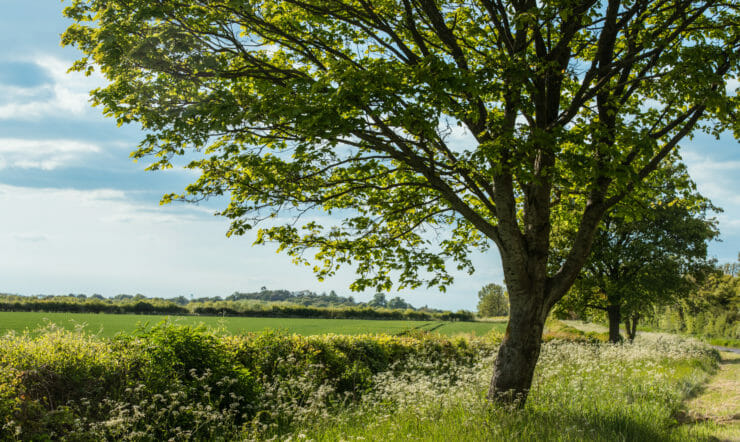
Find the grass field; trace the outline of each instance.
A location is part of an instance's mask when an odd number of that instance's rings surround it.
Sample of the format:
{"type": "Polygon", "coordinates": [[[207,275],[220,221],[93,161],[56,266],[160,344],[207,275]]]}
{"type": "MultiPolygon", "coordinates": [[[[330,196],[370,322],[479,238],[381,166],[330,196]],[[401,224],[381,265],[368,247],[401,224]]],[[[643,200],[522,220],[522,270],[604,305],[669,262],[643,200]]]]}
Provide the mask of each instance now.
{"type": "Polygon", "coordinates": [[[222,329],[228,334],[236,334],[273,329],[304,335],[315,335],[329,333],[354,335],[368,333],[378,333],[397,334],[414,329],[428,330],[448,336],[463,333],[483,335],[492,329],[503,331],[506,326],[506,322],[451,322],[429,321],[373,320],[287,318],[214,317],[210,316],[181,316],[137,315],[25,312],[0,312],[0,335],[13,331],[21,332],[27,330],[32,331],[43,327],[50,322],[70,330],[79,327],[84,327],[85,331],[105,337],[111,337],[120,332],[132,332],[141,324],[153,325],[168,318],[175,323],[186,325],[197,325],[201,323],[208,327],[222,329]]]}

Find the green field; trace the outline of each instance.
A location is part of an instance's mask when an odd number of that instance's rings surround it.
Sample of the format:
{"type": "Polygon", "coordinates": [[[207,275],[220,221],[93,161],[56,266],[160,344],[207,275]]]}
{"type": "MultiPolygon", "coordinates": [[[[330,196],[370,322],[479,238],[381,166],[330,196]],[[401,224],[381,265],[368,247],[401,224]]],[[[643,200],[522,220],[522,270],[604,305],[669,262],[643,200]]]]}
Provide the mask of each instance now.
{"type": "Polygon", "coordinates": [[[353,335],[367,333],[378,333],[397,334],[413,329],[429,330],[447,336],[462,333],[483,335],[492,329],[503,331],[506,326],[505,322],[451,322],[429,321],[375,320],[285,318],[217,317],[205,316],[120,315],[108,314],[56,313],[34,312],[0,312],[0,335],[13,331],[36,330],[50,323],[69,329],[82,326],[87,332],[97,334],[103,337],[111,337],[120,332],[132,332],[141,324],[152,325],[168,318],[175,323],[187,325],[203,324],[211,328],[223,329],[225,333],[236,334],[273,329],[304,335],[313,335],[329,333],[353,335]]]}

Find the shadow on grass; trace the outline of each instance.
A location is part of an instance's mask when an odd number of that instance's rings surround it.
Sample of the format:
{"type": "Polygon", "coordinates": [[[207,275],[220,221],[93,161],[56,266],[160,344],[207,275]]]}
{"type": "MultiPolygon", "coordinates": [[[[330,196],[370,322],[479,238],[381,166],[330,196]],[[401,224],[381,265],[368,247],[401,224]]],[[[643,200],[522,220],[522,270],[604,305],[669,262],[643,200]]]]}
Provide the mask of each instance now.
{"type": "MultiPolygon", "coordinates": [[[[503,434],[505,440],[527,441],[531,440],[544,441],[652,441],[659,442],[677,441],[673,430],[677,427],[669,422],[657,422],[653,419],[636,417],[624,414],[594,410],[581,413],[552,410],[526,410],[521,412],[514,412],[503,418],[499,413],[493,413],[489,426],[492,434],[503,434]]],[[[707,438],[694,439],[700,441],[711,441],[717,439],[707,438]]]]}
{"type": "Polygon", "coordinates": [[[724,358],[722,360],[722,364],[733,365],[735,365],[740,364],[740,357],[737,357],[733,358],[728,358],[730,359],[724,358]]]}
{"type": "MultiPolygon", "coordinates": [[[[518,417],[510,416],[514,422],[500,422],[512,432],[510,440],[575,441],[587,440],[592,441],[610,441],[614,440],[635,441],[671,441],[670,432],[665,428],[660,428],[655,422],[643,421],[627,415],[601,413],[597,411],[580,413],[566,413],[556,410],[528,410],[523,412],[518,417]],[[523,432],[522,427],[526,428],[523,432]]],[[[503,433],[509,433],[505,427],[503,433]]]]}

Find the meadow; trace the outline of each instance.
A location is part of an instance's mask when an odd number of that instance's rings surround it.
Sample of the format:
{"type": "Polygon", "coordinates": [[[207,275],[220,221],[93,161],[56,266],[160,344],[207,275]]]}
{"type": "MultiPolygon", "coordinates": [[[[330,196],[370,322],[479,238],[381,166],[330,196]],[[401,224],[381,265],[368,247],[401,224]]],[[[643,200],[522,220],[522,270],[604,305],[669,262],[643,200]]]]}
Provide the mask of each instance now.
{"type": "Polygon", "coordinates": [[[437,321],[379,320],[292,318],[267,318],[200,316],[182,316],[76,313],[30,312],[0,312],[0,335],[10,331],[22,332],[25,330],[32,331],[51,323],[69,330],[73,330],[82,328],[89,333],[105,337],[112,337],[119,333],[130,333],[143,325],[153,325],[165,319],[177,324],[194,326],[201,324],[228,334],[237,334],[270,330],[277,330],[304,335],[316,335],[330,333],[350,335],[365,334],[402,334],[414,330],[425,330],[448,336],[459,334],[473,334],[481,336],[493,330],[502,331],[507,327],[505,322],[459,322],[437,321]]]}

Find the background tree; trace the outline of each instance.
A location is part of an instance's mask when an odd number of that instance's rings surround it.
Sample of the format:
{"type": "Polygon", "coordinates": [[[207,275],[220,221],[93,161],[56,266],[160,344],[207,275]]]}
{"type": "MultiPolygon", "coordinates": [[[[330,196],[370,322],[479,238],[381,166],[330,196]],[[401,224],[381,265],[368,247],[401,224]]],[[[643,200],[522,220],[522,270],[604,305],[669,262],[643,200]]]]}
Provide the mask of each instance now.
{"type": "Polygon", "coordinates": [[[395,297],[390,299],[387,304],[387,307],[393,309],[411,309],[414,307],[409,304],[403,299],[397,296],[395,297]]]}
{"type": "Polygon", "coordinates": [[[637,188],[696,127],[716,134],[740,127],[736,119],[737,97],[727,95],[726,84],[738,74],[739,39],[737,3],[723,0],[542,1],[528,0],[488,0],[440,2],[433,0],[194,0],[187,2],[153,2],[149,0],[73,0],[64,13],[76,22],[63,34],[62,43],[76,46],[85,54],[72,68],[88,72],[97,66],[111,83],[93,92],[93,102],[121,123],[139,122],[146,134],[134,157],[154,156],[150,169],[170,168],[175,158],[187,154],[189,166],[202,174],[182,195],[167,195],[164,200],[197,200],[226,193],[232,202],[219,213],[231,219],[229,234],[241,234],[265,220],[322,210],[342,219],[325,226],[316,221],[261,224],[256,243],[275,241],[299,262],[312,260],[319,279],[332,275],[340,265],[354,265],[358,276],[351,289],[403,287],[446,287],[451,281],[444,262],[453,260],[460,270],[474,271],[468,254],[495,244],[500,252],[511,309],[508,330],[496,359],[489,397],[524,404],[538,358],[544,322],[553,306],[570,288],[587,259],[598,223],[613,206],[637,188]],[[574,230],[571,250],[555,263],[550,251],[552,225],[574,230]],[[461,130],[470,138],[456,141],[461,130]]]}
{"type": "Polygon", "coordinates": [[[368,305],[374,307],[380,308],[381,307],[387,307],[388,303],[386,299],[385,294],[380,292],[375,294],[372,300],[368,302],[368,305]]]}
{"type": "Polygon", "coordinates": [[[686,297],[713,269],[713,262],[707,258],[707,243],[717,236],[716,221],[708,217],[708,211],[717,210],[709,201],[694,191],[695,187],[682,164],[675,164],[661,170],[651,178],[652,185],[635,194],[606,216],[596,235],[591,255],[574,286],[560,303],[560,309],[579,311],[596,309],[606,313],[609,325],[609,338],[611,342],[620,342],[620,324],[623,319],[628,338],[633,340],[640,317],[650,313],[655,307],[686,297]]]}
{"type": "Polygon", "coordinates": [[[503,287],[494,283],[485,285],[478,293],[479,301],[477,306],[478,316],[481,317],[504,316],[509,313],[509,305],[508,296],[503,287]]]}

